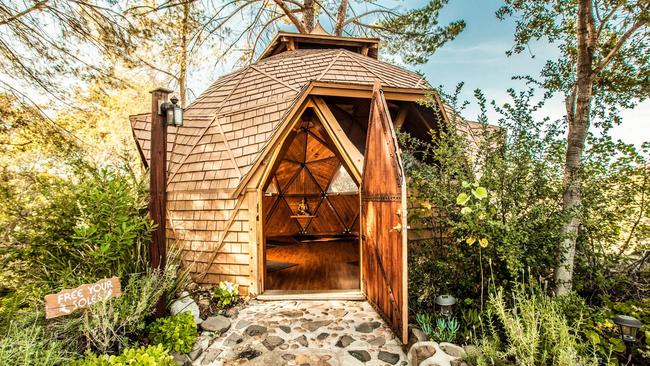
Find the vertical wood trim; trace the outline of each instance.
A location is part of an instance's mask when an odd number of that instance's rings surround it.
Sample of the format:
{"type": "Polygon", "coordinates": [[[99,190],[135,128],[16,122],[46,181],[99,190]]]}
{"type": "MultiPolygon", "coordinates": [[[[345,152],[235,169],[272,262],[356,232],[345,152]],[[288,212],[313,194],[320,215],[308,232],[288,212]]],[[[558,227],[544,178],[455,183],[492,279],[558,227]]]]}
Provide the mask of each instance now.
{"type": "Polygon", "coordinates": [[[260,289],[258,281],[259,277],[259,272],[258,259],[259,255],[258,244],[258,227],[257,223],[260,212],[260,202],[258,202],[258,190],[246,192],[248,199],[248,209],[249,241],[249,249],[250,261],[249,265],[250,269],[250,281],[249,294],[255,295],[258,294],[260,289]]]}
{"type": "Polygon", "coordinates": [[[150,199],[149,208],[150,216],[156,226],[152,233],[152,241],[149,247],[149,255],[150,265],[152,269],[160,269],[165,267],[166,257],[166,190],[167,131],[167,127],[163,120],[163,116],[159,114],[159,104],[166,101],[170,91],[160,88],[151,92],[152,96],[151,103],[151,144],[150,179],[150,199]]]}
{"type": "Polygon", "coordinates": [[[258,253],[257,264],[259,276],[258,275],[257,281],[259,290],[258,293],[262,294],[265,290],[266,264],[266,241],[265,236],[263,230],[264,225],[261,216],[264,212],[263,201],[263,195],[264,193],[260,187],[257,191],[258,205],[258,214],[256,223],[257,227],[257,239],[258,253]]]}
{"type": "Polygon", "coordinates": [[[409,312],[408,307],[408,228],[408,215],[407,186],[406,174],[402,174],[402,188],[401,192],[402,196],[401,209],[402,213],[401,217],[402,221],[402,291],[402,299],[401,297],[402,307],[401,311],[402,315],[402,332],[401,337],[404,344],[408,344],[408,316],[409,312]]]}

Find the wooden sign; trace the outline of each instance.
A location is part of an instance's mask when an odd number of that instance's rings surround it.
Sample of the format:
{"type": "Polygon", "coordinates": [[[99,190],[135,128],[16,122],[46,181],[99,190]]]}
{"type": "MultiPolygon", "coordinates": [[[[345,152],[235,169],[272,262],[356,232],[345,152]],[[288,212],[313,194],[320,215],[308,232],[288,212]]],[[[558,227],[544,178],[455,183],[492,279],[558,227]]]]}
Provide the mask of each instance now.
{"type": "Polygon", "coordinates": [[[70,314],[74,311],[78,309],[86,308],[96,303],[108,300],[112,298],[121,296],[121,288],[119,279],[116,276],[111,278],[104,279],[92,284],[85,284],[73,289],[67,289],[55,294],[50,294],[45,296],[45,301],[46,319],[49,319],[70,314]]]}

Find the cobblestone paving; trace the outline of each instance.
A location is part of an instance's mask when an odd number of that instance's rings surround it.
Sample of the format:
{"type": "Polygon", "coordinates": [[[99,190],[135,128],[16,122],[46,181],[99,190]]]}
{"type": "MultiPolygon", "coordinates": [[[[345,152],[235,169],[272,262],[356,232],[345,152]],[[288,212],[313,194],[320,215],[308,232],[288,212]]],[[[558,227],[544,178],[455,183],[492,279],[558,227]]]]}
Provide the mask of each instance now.
{"type": "Polygon", "coordinates": [[[408,365],[400,343],[375,311],[367,302],[353,301],[274,301],[264,302],[252,301],[230,319],[232,326],[219,337],[216,333],[204,332],[199,339],[200,355],[191,363],[195,365],[289,365],[312,366],[395,365],[408,365]]]}

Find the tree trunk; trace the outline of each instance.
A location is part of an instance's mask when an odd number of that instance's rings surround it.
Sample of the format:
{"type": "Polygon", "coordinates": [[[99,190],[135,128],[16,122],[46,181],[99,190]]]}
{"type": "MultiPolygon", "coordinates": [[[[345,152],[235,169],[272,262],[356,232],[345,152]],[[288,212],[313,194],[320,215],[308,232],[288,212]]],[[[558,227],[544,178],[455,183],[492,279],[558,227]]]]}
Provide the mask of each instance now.
{"type": "Polygon", "coordinates": [[[571,291],[573,275],[577,234],[580,223],[581,197],[581,184],[580,171],[585,142],[590,122],[590,105],[592,94],[593,77],[592,72],[593,53],[591,33],[593,29],[592,0],[580,0],[578,4],[577,37],[576,83],[566,101],[568,127],[567,150],[565,159],[564,178],[563,211],[567,217],[562,229],[562,240],[560,248],[558,265],[555,271],[555,294],[561,295],[571,291]]]}
{"type": "Polygon", "coordinates": [[[180,105],[184,108],[186,105],[187,95],[186,97],[187,85],[187,68],[188,58],[187,41],[189,29],[190,13],[190,4],[188,0],[183,3],[183,12],[181,36],[181,56],[180,60],[179,83],[180,105]]]}
{"type": "Polygon", "coordinates": [[[344,25],[346,18],[348,6],[348,0],[341,0],[339,8],[337,14],[336,26],[335,27],[334,34],[337,36],[341,36],[343,31],[344,25]]]}
{"type": "Polygon", "coordinates": [[[304,3],[303,22],[304,26],[308,33],[312,31],[315,25],[315,11],[314,7],[315,5],[315,0],[305,0],[304,3]]]}

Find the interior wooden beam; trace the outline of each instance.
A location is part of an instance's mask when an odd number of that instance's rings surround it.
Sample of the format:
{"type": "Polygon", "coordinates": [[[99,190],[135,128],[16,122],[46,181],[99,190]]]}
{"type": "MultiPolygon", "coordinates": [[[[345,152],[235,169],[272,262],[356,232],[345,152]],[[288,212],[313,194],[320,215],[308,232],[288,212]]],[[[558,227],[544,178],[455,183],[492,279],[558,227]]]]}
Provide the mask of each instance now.
{"type": "Polygon", "coordinates": [[[359,185],[361,181],[361,174],[363,167],[363,156],[354,144],[352,143],[323,99],[319,97],[314,97],[314,102],[316,106],[315,111],[324,119],[323,124],[328,133],[334,136],[336,141],[332,141],[338,146],[334,147],[335,152],[343,152],[347,153],[347,156],[342,156],[344,164],[349,171],[356,184],[359,185]]]}
{"type": "Polygon", "coordinates": [[[396,130],[400,130],[404,123],[408,114],[409,107],[407,104],[406,106],[402,106],[399,110],[397,117],[396,117],[394,122],[395,128],[396,130]]]}
{"type": "Polygon", "coordinates": [[[425,124],[426,127],[430,130],[435,130],[435,128],[433,124],[424,116],[422,114],[417,107],[417,106],[410,104],[409,108],[418,119],[425,124]]]}

